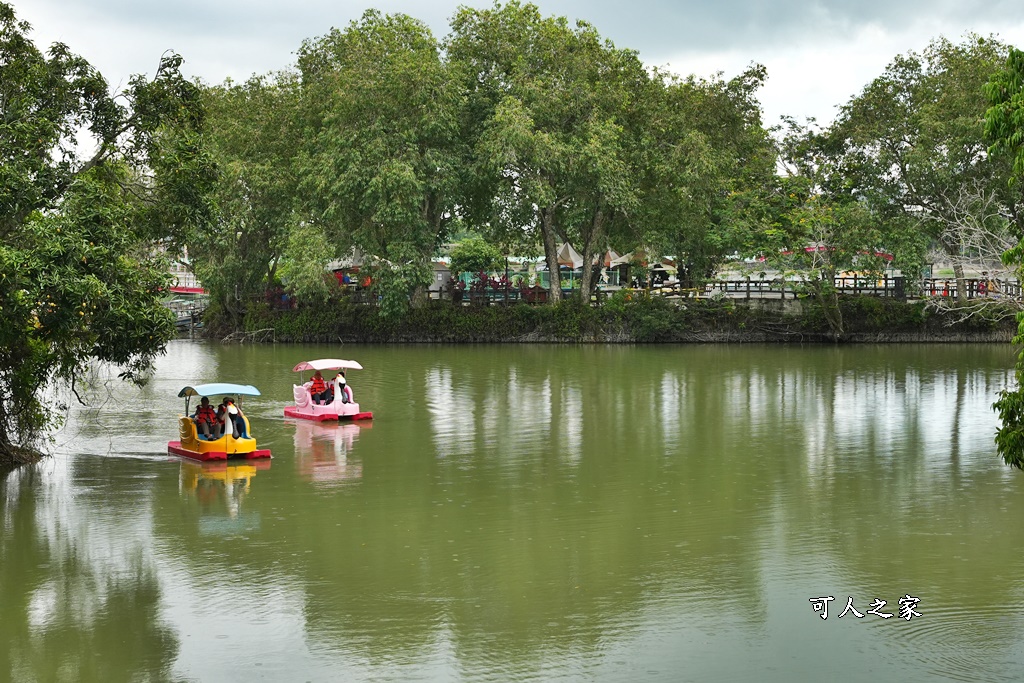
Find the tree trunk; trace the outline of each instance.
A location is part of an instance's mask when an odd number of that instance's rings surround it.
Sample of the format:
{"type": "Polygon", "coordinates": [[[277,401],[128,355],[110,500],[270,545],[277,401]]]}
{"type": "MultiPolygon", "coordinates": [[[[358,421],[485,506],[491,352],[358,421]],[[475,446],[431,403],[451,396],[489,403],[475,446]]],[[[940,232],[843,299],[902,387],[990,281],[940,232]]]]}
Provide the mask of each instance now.
{"type": "Polygon", "coordinates": [[[429,300],[429,298],[426,287],[422,285],[417,285],[412,294],[410,303],[411,308],[418,309],[426,307],[429,300]]]}
{"type": "Polygon", "coordinates": [[[830,330],[833,341],[838,341],[844,336],[844,323],[839,300],[839,293],[834,285],[835,271],[824,271],[822,278],[812,282],[811,287],[816,299],[821,307],[822,311],[830,330]]]}
{"type": "Polygon", "coordinates": [[[583,236],[582,253],[583,260],[580,293],[582,301],[585,305],[590,305],[590,296],[594,283],[594,269],[593,264],[595,247],[604,233],[605,215],[603,210],[599,208],[594,213],[590,227],[583,236]]]}
{"type": "Polygon", "coordinates": [[[556,304],[561,301],[561,286],[557,255],[557,246],[555,242],[554,215],[555,207],[548,207],[541,210],[541,225],[547,266],[549,273],[549,303],[556,304]]]}
{"type": "Polygon", "coordinates": [[[954,263],[954,275],[956,282],[957,293],[956,297],[958,302],[966,302],[967,296],[967,288],[963,265],[960,263],[954,263]]]}
{"type": "Polygon", "coordinates": [[[954,276],[956,283],[956,298],[958,302],[965,302],[967,297],[966,284],[962,262],[960,260],[960,251],[958,245],[953,245],[944,240],[940,240],[940,243],[953,264],[954,276]]]}

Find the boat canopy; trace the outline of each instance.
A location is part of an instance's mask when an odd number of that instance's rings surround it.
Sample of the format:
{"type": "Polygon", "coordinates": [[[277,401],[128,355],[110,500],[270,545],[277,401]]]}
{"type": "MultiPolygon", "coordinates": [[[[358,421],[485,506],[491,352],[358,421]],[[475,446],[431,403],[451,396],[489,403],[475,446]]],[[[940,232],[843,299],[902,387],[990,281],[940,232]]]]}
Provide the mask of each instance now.
{"type": "Polygon", "coordinates": [[[361,365],[356,361],[339,359],[316,359],[318,360],[304,361],[299,363],[293,369],[294,372],[299,372],[307,370],[322,370],[345,369],[363,369],[361,365]]]}
{"type": "Polygon", "coordinates": [[[245,385],[226,383],[212,383],[192,386],[186,386],[178,393],[178,397],[204,396],[219,395],[240,395],[259,396],[260,392],[257,388],[251,385],[245,385]]]}

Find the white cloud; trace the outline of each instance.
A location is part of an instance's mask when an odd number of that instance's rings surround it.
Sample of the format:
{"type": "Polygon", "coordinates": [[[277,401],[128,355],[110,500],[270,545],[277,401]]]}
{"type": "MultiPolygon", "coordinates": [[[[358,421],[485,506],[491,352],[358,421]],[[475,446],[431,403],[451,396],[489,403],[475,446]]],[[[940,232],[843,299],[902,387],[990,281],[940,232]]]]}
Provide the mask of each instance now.
{"type": "MultiPolygon", "coordinates": [[[[781,114],[815,118],[824,125],[833,119],[837,108],[877,76],[896,55],[923,48],[939,34],[956,41],[969,30],[984,35],[997,32],[1003,40],[1024,48],[1024,3],[989,0],[988,11],[972,0],[933,2],[926,12],[916,0],[865,0],[858,4],[780,0],[772,3],[732,0],[711,4],[642,0],[627,4],[605,0],[543,0],[541,13],[586,16],[619,47],[637,49],[643,59],[685,75],[708,76],[720,70],[729,78],[756,61],[767,66],[769,80],[760,94],[767,124],[776,123],[781,114]]],[[[360,17],[366,5],[345,0],[309,0],[294,4],[258,0],[183,0],[171,5],[143,0],[92,0],[88,3],[65,0],[37,0],[16,8],[19,18],[32,22],[37,46],[61,41],[93,63],[115,87],[136,73],[152,74],[164,50],[173,49],[185,57],[184,73],[214,83],[285,68],[293,63],[302,39],[317,37],[360,17]]],[[[427,22],[438,37],[444,36],[458,0],[380,0],[374,4],[384,12],[404,11],[427,22]]],[[[464,4],[487,7],[490,0],[472,0],[464,4]]]]}
{"type": "MultiPolygon", "coordinates": [[[[679,54],[666,61],[670,69],[683,75],[694,74],[706,78],[721,70],[726,78],[738,75],[753,62],[765,64],[769,79],[758,95],[764,111],[764,125],[775,125],[783,114],[800,119],[812,117],[825,126],[834,119],[840,106],[862,91],[869,82],[879,76],[896,55],[924,49],[930,41],[942,35],[957,43],[968,31],[985,35],[996,33],[995,28],[986,26],[961,28],[932,19],[894,30],[875,23],[865,25],[842,35],[821,35],[810,38],[805,42],[747,50],[736,48],[723,51],[679,54]]],[[[1015,26],[1002,26],[999,38],[1012,44],[1024,45],[1024,21],[1015,26]]]]}

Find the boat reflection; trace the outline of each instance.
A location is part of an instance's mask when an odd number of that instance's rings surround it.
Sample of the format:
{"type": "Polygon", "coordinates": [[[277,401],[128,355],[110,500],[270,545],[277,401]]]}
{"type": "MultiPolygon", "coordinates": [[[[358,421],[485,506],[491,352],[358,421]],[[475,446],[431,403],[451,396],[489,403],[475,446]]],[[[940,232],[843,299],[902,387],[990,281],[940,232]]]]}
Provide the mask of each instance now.
{"type": "Polygon", "coordinates": [[[200,532],[206,534],[224,534],[259,528],[259,514],[245,514],[241,512],[242,500],[250,493],[252,481],[258,471],[267,470],[271,465],[271,460],[254,460],[239,463],[223,461],[201,463],[184,461],[180,463],[179,491],[198,502],[200,514],[200,532]]]}
{"type": "Polygon", "coordinates": [[[301,420],[289,421],[295,426],[294,441],[295,451],[300,473],[306,480],[317,483],[345,482],[359,480],[362,475],[362,464],[350,457],[361,430],[372,428],[372,423],[368,421],[345,424],[325,424],[301,420]]]}

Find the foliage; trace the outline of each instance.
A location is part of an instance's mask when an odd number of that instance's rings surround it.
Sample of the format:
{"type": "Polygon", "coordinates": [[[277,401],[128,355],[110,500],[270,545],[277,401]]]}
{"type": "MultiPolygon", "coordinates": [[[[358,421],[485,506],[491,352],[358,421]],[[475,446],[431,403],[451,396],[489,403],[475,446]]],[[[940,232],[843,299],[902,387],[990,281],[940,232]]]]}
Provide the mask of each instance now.
{"type": "Polygon", "coordinates": [[[298,283],[297,278],[309,271],[303,264],[311,257],[322,258],[320,272],[334,252],[318,242],[316,251],[305,251],[298,242],[312,230],[302,224],[296,210],[298,192],[294,157],[300,136],[298,80],[293,73],[283,72],[272,76],[256,76],[241,84],[230,82],[204,89],[204,102],[208,112],[208,138],[220,171],[216,186],[217,220],[204,230],[193,234],[189,242],[189,252],[196,274],[210,295],[229,315],[233,327],[237,327],[245,302],[258,298],[278,279],[277,268],[288,245],[293,245],[292,255],[301,262],[291,269],[298,289],[316,290],[316,277],[298,283]]]}
{"type": "Polygon", "coordinates": [[[764,218],[757,211],[773,191],[777,153],[769,135],[762,125],[756,93],[768,76],[764,66],[754,65],[731,80],[684,78],[658,72],[659,96],[644,137],[644,198],[638,219],[644,226],[642,237],[654,253],[676,254],[681,278],[697,285],[708,278],[728,255],[737,251],[749,251],[764,218]]]}
{"type": "Polygon", "coordinates": [[[1012,170],[1018,182],[1024,179],[1024,51],[1010,47],[1004,66],[993,73],[985,87],[989,107],[985,114],[985,135],[993,144],[989,152],[1011,156],[1012,160],[1012,170]]]}
{"type": "Polygon", "coordinates": [[[490,243],[479,237],[472,237],[454,246],[450,252],[451,259],[449,267],[452,276],[456,277],[462,273],[469,272],[475,273],[480,271],[489,272],[502,268],[502,253],[490,243]]]}
{"type": "Polygon", "coordinates": [[[337,285],[337,279],[324,268],[325,256],[334,252],[322,230],[317,225],[303,224],[293,228],[287,235],[287,246],[279,271],[279,275],[286,285],[288,291],[305,303],[314,304],[325,302],[337,285]]]}
{"type": "Polygon", "coordinates": [[[837,156],[828,138],[810,126],[803,127],[788,119],[788,130],[779,143],[787,175],[779,178],[773,203],[774,221],[757,240],[771,267],[783,272],[787,279],[796,281],[818,306],[836,340],[845,333],[842,307],[835,279],[850,270],[880,277],[885,262],[878,247],[891,241],[890,225],[880,223],[864,202],[850,192],[842,181],[841,157],[837,156]]]}
{"type": "Polygon", "coordinates": [[[633,128],[643,118],[648,77],[635,52],[617,49],[585,21],[571,27],[565,17],[542,17],[536,5],[511,2],[483,10],[464,7],[455,15],[446,49],[466,94],[467,127],[474,145],[470,159],[471,170],[465,204],[497,241],[511,247],[531,240],[542,243],[551,278],[550,301],[557,302],[562,294],[556,258],[557,242],[574,237],[582,244],[585,280],[589,282],[592,255],[603,248],[609,226],[634,208],[638,200],[637,176],[632,166],[640,140],[633,128]]]}
{"type": "Polygon", "coordinates": [[[433,272],[430,263],[418,258],[413,254],[399,265],[388,262],[379,262],[370,269],[372,280],[372,291],[378,297],[380,312],[386,318],[400,318],[409,310],[410,293],[423,290],[432,280],[433,272]]]}
{"type": "MultiPolygon", "coordinates": [[[[986,112],[985,132],[992,145],[991,151],[999,156],[1012,158],[1013,174],[1010,183],[1019,193],[1024,186],[1024,52],[1011,48],[1004,67],[993,75],[986,87],[990,107],[986,112]]],[[[1024,470],[1024,350],[1018,356],[1015,368],[1016,388],[1003,390],[993,407],[998,411],[1001,424],[995,439],[998,451],[1006,463],[1024,470]]],[[[1024,220],[1017,218],[1017,245],[1004,255],[1004,261],[1015,268],[1018,278],[1024,277],[1024,220]]],[[[1024,344],[1024,313],[1017,313],[1018,331],[1013,340],[1014,345],[1024,344]]]]}
{"type": "Polygon", "coordinates": [[[966,293],[961,255],[974,240],[969,235],[980,230],[1007,235],[1009,225],[1006,216],[1020,213],[1020,199],[1008,191],[1009,163],[987,154],[983,131],[987,103],[981,88],[1006,55],[1007,47],[994,39],[970,35],[957,45],[945,39],[933,40],[921,54],[912,52],[895,58],[881,75],[845,106],[831,133],[832,141],[843,160],[841,179],[885,221],[900,222],[904,233],[920,232],[934,242],[954,264],[960,296],[966,293]],[[1002,208],[998,211],[987,210],[993,200],[1002,208]]]}
{"type": "Polygon", "coordinates": [[[384,15],[369,9],[360,21],[315,40],[305,40],[299,52],[306,130],[300,154],[301,185],[310,221],[321,226],[340,252],[354,246],[382,263],[374,282],[382,301],[382,311],[398,316],[405,312],[412,294],[428,285],[430,259],[440,245],[455,214],[462,167],[458,162],[463,141],[459,125],[460,92],[427,25],[406,15],[384,15]]]}
{"type": "Polygon", "coordinates": [[[111,94],[103,77],[83,59],[57,43],[46,56],[28,39],[29,25],[17,21],[12,6],[0,2],[0,94],[4,115],[0,123],[0,358],[0,460],[22,459],[38,447],[47,427],[58,422],[67,397],[75,394],[81,372],[95,361],[120,366],[123,378],[139,381],[174,332],[173,315],[159,303],[162,289],[168,284],[168,260],[153,241],[161,237],[171,249],[207,221],[211,211],[206,199],[214,171],[202,147],[203,114],[198,89],[179,75],[180,56],[165,55],[152,82],[136,75],[121,96],[111,94]],[[44,395],[59,395],[57,405],[43,399],[44,395]]]}

